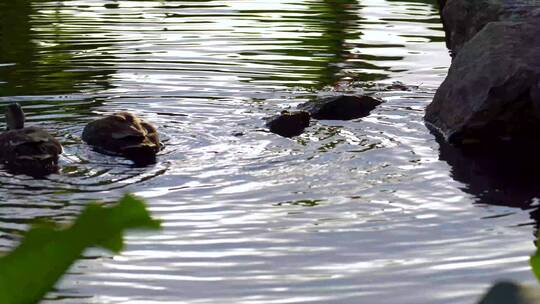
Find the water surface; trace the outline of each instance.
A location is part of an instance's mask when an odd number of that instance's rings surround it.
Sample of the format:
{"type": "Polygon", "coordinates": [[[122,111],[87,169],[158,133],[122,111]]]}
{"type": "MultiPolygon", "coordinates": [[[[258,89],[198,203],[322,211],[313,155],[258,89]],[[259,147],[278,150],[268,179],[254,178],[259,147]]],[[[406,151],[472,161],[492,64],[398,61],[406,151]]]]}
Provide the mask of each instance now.
{"type": "Polygon", "coordinates": [[[498,173],[477,160],[438,143],[422,123],[423,111],[446,74],[449,59],[436,7],[429,1],[352,0],[256,1],[59,1],[1,0],[0,5],[0,105],[16,100],[24,106],[30,124],[46,127],[60,139],[65,147],[61,172],[42,180],[0,172],[0,244],[3,250],[13,247],[33,219],[45,218],[63,221],[71,220],[90,199],[113,200],[128,191],[147,198],[152,212],[165,223],[162,232],[128,235],[126,251],[116,257],[93,249],[78,263],[48,297],[47,303],[267,303],[472,303],[493,280],[508,278],[532,283],[527,257],[534,249],[535,213],[530,210],[535,205],[539,192],[497,184],[498,173]],[[83,144],[80,138],[84,123],[120,109],[135,112],[158,126],[166,146],[155,166],[134,169],[129,161],[99,154],[83,144]],[[368,117],[351,121],[314,121],[305,134],[291,140],[265,132],[263,118],[321,95],[365,92],[373,93],[386,101],[368,117]],[[383,89],[395,80],[411,86],[411,91],[383,89]]]}

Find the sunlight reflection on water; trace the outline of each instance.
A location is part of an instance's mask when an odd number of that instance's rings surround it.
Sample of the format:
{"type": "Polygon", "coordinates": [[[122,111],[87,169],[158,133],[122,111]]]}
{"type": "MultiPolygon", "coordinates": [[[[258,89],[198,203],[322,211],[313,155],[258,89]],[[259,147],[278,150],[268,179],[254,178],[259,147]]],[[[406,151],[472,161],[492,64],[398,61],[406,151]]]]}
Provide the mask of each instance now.
{"type": "Polygon", "coordinates": [[[485,287],[495,279],[504,278],[532,281],[526,258],[533,251],[533,215],[523,210],[485,204],[464,178],[455,178],[461,163],[471,164],[458,156],[441,162],[439,145],[423,124],[423,112],[446,73],[449,61],[436,8],[428,1],[266,1],[116,1],[118,8],[106,8],[107,1],[23,1],[20,8],[8,0],[0,1],[0,23],[18,30],[0,32],[0,45],[9,45],[0,58],[0,104],[15,100],[24,105],[30,124],[44,126],[60,137],[65,147],[61,172],[41,181],[0,171],[0,197],[5,203],[0,210],[0,244],[4,249],[13,246],[29,222],[39,217],[68,221],[91,199],[114,199],[127,190],[148,198],[152,212],[165,223],[162,233],[128,235],[126,251],[116,257],[90,250],[45,302],[56,303],[427,303],[472,302],[485,287]],[[130,110],[157,124],[166,145],[155,166],[134,169],[128,161],[98,154],[83,144],[79,136],[86,121],[119,110],[130,110]],[[306,101],[317,95],[364,91],[375,94],[386,101],[367,118],[350,121],[314,121],[304,134],[292,140],[265,132],[263,118],[306,101]],[[384,91],[384,86],[398,80],[414,88],[410,91],[384,91]],[[28,17],[12,18],[11,9],[24,9],[28,17]]]}

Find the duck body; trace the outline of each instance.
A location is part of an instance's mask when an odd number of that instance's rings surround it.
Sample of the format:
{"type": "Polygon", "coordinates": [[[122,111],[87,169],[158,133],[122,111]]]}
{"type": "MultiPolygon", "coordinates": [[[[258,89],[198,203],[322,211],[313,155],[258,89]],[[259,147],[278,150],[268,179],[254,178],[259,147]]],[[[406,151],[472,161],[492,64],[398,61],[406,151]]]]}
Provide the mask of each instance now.
{"type": "Polygon", "coordinates": [[[159,136],[155,127],[131,113],[127,112],[120,112],[94,121],[87,124],[84,129],[82,134],[82,138],[85,142],[94,147],[100,152],[107,154],[120,155],[132,160],[138,165],[145,165],[155,163],[156,159],[156,153],[160,151],[162,146],[159,140],[159,136]]]}
{"type": "Polygon", "coordinates": [[[7,122],[8,120],[8,131],[0,133],[0,160],[12,173],[21,173],[37,177],[46,175],[57,171],[59,155],[64,151],[59,141],[45,130],[37,127],[24,127],[24,115],[21,108],[18,104],[8,105],[7,122]],[[14,123],[13,115],[9,111],[14,111],[18,113],[14,123]]]}

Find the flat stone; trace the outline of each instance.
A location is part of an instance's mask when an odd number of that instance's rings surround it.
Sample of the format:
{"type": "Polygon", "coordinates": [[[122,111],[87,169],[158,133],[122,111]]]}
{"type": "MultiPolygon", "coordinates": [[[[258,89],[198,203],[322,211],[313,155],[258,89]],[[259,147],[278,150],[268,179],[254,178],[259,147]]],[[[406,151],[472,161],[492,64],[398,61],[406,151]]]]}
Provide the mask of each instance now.
{"type": "Polygon", "coordinates": [[[303,111],[296,111],[292,112],[284,111],[280,114],[269,118],[266,124],[270,131],[271,132],[279,135],[285,137],[292,137],[300,135],[304,132],[305,128],[309,127],[310,119],[310,113],[303,111]]]}
{"type": "Polygon", "coordinates": [[[344,95],[337,96],[322,98],[299,105],[298,109],[309,112],[314,119],[329,120],[349,120],[368,116],[372,110],[382,103],[381,100],[368,96],[344,95]]]}

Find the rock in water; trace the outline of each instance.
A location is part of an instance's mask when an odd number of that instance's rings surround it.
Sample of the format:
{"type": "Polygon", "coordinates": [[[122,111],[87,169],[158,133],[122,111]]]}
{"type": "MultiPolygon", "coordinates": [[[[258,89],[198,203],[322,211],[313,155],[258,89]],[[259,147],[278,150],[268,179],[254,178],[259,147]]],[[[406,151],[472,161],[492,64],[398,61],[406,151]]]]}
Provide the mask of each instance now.
{"type": "Polygon", "coordinates": [[[464,44],[483,28],[486,24],[493,21],[497,21],[502,13],[502,5],[499,1],[481,0],[453,0],[445,3],[443,8],[441,14],[446,35],[447,46],[451,49],[454,54],[457,54],[464,44]]]}
{"type": "Polygon", "coordinates": [[[383,102],[381,100],[368,96],[344,95],[340,96],[336,96],[319,99],[302,104],[298,106],[298,109],[309,112],[313,118],[325,120],[349,120],[364,117],[370,114],[370,112],[383,102]]]}
{"type": "Polygon", "coordinates": [[[447,45],[452,51],[455,54],[459,53],[464,44],[476,35],[487,24],[494,21],[511,21],[513,22],[522,21],[534,15],[534,11],[539,5],[533,1],[509,0],[461,0],[443,1],[439,0],[440,9],[442,9],[441,16],[446,34],[446,39],[447,45]]]}
{"type": "Polygon", "coordinates": [[[283,111],[280,115],[274,116],[269,118],[267,124],[266,124],[270,131],[270,132],[286,137],[292,137],[297,136],[303,133],[304,129],[308,127],[310,120],[310,116],[308,112],[302,111],[297,111],[293,112],[283,111]]]}
{"type": "Polygon", "coordinates": [[[485,296],[477,304],[536,304],[540,303],[540,290],[522,286],[521,286],[511,282],[500,282],[492,286],[485,296]]]}
{"type": "Polygon", "coordinates": [[[454,59],[447,77],[437,91],[433,101],[426,109],[425,121],[444,135],[445,139],[452,143],[458,144],[473,140],[522,138],[537,137],[540,130],[540,16],[519,22],[491,22],[469,41],[463,47],[454,59]]]}

